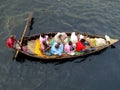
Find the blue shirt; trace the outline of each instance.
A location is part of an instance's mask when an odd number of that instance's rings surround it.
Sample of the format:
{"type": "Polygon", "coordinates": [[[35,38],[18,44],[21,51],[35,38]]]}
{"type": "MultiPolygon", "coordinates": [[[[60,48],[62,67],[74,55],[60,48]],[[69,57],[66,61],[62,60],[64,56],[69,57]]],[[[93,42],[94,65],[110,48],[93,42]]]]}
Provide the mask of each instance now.
{"type": "Polygon", "coordinates": [[[55,55],[58,54],[58,55],[62,55],[63,49],[63,44],[60,44],[59,48],[57,48],[55,47],[57,43],[55,42],[54,42],[51,48],[51,53],[55,55]]]}

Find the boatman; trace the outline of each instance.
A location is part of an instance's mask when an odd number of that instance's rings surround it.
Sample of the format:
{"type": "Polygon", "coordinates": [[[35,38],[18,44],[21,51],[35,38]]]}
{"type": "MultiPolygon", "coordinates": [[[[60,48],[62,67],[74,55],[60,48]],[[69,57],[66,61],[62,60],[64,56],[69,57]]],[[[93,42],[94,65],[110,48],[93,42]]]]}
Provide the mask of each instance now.
{"type": "Polygon", "coordinates": [[[21,49],[21,43],[20,45],[19,40],[18,42],[15,35],[11,35],[7,40],[6,42],[6,46],[9,48],[16,48],[17,43],[19,46],[18,50],[19,49],[21,49]]]}

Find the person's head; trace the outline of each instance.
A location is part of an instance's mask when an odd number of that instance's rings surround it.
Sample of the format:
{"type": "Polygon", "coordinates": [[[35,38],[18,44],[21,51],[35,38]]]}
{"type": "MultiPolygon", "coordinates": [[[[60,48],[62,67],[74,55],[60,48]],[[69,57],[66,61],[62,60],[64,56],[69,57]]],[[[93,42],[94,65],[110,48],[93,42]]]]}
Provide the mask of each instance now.
{"type": "Polygon", "coordinates": [[[41,37],[45,38],[45,34],[43,34],[45,33],[41,34],[41,37]]]}
{"type": "Polygon", "coordinates": [[[46,46],[48,45],[46,41],[43,41],[43,45],[46,46]]]}
{"type": "Polygon", "coordinates": [[[61,33],[58,37],[61,39],[62,37],[61,33]]]}
{"type": "Polygon", "coordinates": [[[72,42],[70,40],[68,44],[71,45],[72,45],[72,42]]]}
{"type": "Polygon", "coordinates": [[[81,42],[84,43],[85,41],[85,39],[81,39],[81,42]]]}
{"type": "Polygon", "coordinates": [[[16,39],[16,36],[15,35],[11,35],[10,38],[15,39],[16,39]]]}
{"type": "Polygon", "coordinates": [[[49,33],[49,38],[51,39],[53,37],[52,33],[49,33]]]}
{"type": "Polygon", "coordinates": [[[84,36],[85,39],[89,37],[88,36],[86,33],[84,36]]]}
{"type": "Polygon", "coordinates": [[[58,43],[55,45],[55,49],[56,47],[58,49],[60,45],[60,43],[58,43]]]}
{"type": "Polygon", "coordinates": [[[77,32],[75,32],[75,35],[78,36],[80,34],[77,32]]]}

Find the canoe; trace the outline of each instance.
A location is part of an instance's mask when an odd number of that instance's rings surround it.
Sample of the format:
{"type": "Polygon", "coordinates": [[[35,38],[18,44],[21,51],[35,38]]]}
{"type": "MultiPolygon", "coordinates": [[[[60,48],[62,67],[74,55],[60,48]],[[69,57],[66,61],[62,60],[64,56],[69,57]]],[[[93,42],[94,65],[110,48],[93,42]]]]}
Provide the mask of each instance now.
{"type": "MultiPolygon", "coordinates": [[[[67,60],[71,59],[78,58],[89,55],[93,54],[97,52],[99,52],[114,44],[120,40],[114,38],[110,38],[110,42],[111,43],[100,46],[96,46],[94,51],[84,52],[86,53],[81,53],[73,55],[64,54],[64,56],[53,55],[49,56],[41,53],[39,49],[40,47],[40,45],[39,38],[42,33],[40,34],[39,34],[28,36],[23,38],[22,44],[25,48],[26,46],[28,51],[26,51],[15,49],[17,50],[23,55],[24,55],[32,59],[32,60],[36,60],[36,59],[38,60],[48,62],[46,61],[50,62],[55,61],[67,60]]],[[[84,35],[88,35],[89,38],[101,38],[105,39],[105,37],[103,36],[94,35],[78,32],[77,33],[84,35]]],[[[55,36],[57,32],[52,32],[47,33],[43,33],[49,36],[52,34],[52,38],[53,37],[55,36]]],[[[71,33],[72,32],[66,32],[67,36],[70,37],[71,33]]]]}

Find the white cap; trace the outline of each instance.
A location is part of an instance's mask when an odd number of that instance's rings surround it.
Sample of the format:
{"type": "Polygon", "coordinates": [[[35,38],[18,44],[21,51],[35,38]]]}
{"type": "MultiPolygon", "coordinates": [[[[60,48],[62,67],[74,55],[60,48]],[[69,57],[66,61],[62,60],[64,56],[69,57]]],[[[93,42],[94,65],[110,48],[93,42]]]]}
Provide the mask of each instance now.
{"type": "Polygon", "coordinates": [[[80,35],[80,40],[85,38],[84,37],[83,35],[80,35]]]}

